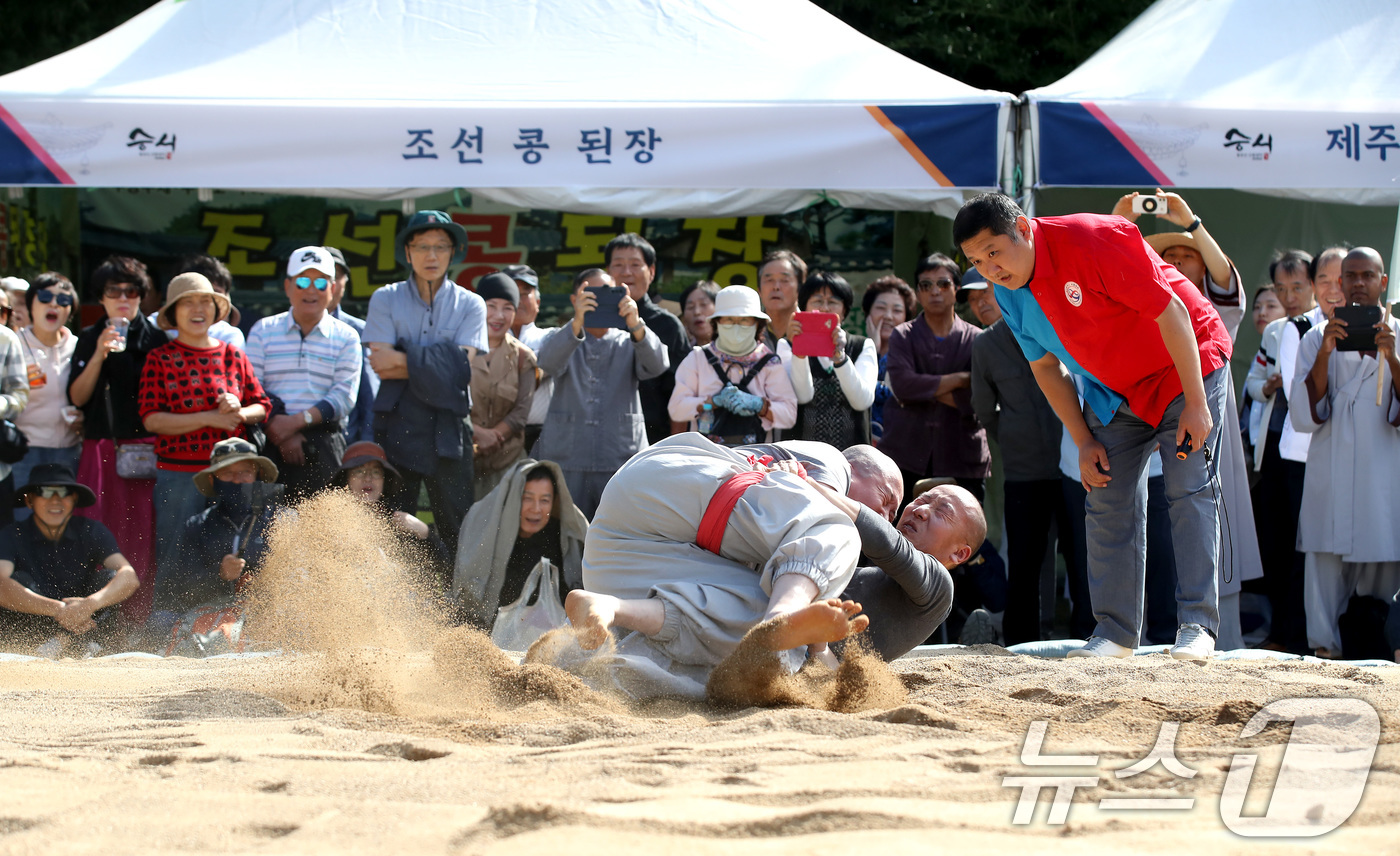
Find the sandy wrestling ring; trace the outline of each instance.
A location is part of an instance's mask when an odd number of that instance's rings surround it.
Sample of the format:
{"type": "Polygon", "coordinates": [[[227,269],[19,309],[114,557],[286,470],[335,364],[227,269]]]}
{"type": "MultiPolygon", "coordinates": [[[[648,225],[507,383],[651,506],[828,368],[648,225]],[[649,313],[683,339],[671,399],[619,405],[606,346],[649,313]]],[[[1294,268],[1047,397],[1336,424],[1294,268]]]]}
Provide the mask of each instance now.
{"type": "Polygon", "coordinates": [[[344,580],[345,556],[364,554],[356,536],[323,557],[329,578],[307,572],[306,544],[314,542],[316,513],[306,513],[285,548],[298,580],[316,582],[327,620],[300,628],[303,654],[194,660],[131,657],[0,661],[0,690],[6,725],[0,735],[0,854],[325,853],[641,854],[1060,853],[1394,853],[1400,813],[1400,668],[1299,661],[1177,662],[1160,653],[1113,661],[1039,659],[983,645],[893,663],[893,684],[849,704],[853,713],[797,708],[722,711],[678,700],[629,705],[547,665],[516,663],[466,632],[389,633],[375,622],[394,619],[392,605],[371,616],[354,595],[336,609],[330,580],[344,580]],[[1320,838],[1243,837],[1221,819],[1265,813],[1286,749],[1303,728],[1279,721],[1245,737],[1246,725],[1268,703],[1291,698],[1330,700],[1315,731],[1336,737],[1312,792],[1289,791],[1292,834],[1342,824],[1320,838]],[[1053,819],[1054,784],[1043,791],[1028,824],[1014,821],[1023,788],[1004,780],[1040,776],[1080,779],[1063,821],[1053,819]],[[1221,808],[1228,773],[1235,755],[1259,757],[1242,811],[1221,808]],[[1132,777],[1114,775],[1150,755],[1165,723],[1178,723],[1166,760],[1132,777]],[[1356,698],[1378,713],[1378,749],[1358,752],[1347,741],[1368,742],[1356,698]],[[1029,756],[1098,756],[1092,764],[1023,764],[1029,756]],[[1347,766],[1359,764],[1365,789],[1349,801],[1347,766]]]}

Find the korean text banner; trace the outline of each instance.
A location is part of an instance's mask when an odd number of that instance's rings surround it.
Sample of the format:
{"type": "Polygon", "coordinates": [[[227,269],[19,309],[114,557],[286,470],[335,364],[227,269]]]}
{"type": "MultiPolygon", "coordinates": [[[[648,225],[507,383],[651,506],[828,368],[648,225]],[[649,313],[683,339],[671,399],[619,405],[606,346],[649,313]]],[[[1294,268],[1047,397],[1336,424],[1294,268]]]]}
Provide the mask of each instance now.
{"type": "Polygon", "coordinates": [[[1183,105],[1134,102],[1038,102],[1038,131],[1041,147],[1040,184],[1046,186],[1174,186],[1254,189],[1279,187],[1400,188],[1400,113],[1377,110],[1325,113],[1243,110],[1207,110],[1183,105]]]}
{"type": "Polygon", "coordinates": [[[0,105],[0,184],[73,184],[95,187],[552,187],[727,188],[731,187],[896,190],[994,187],[997,183],[997,142],[1002,104],[865,106],[859,105],[784,106],[780,123],[763,104],[695,109],[693,105],[514,106],[425,103],[384,107],[320,106],[309,121],[306,107],[281,104],[232,107],[192,103],[84,104],[29,100],[17,105],[0,105]]]}

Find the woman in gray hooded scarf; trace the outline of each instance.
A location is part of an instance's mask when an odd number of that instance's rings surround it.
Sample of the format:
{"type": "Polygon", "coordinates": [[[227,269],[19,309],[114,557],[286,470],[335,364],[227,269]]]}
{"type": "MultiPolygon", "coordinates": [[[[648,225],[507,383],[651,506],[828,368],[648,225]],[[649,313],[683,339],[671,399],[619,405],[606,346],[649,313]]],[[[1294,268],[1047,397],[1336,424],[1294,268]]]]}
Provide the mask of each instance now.
{"type": "Polygon", "coordinates": [[[525,459],[511,466],[495,489],[475,502],[460,529],[452,592],[461,619],[491,629],[500,608],[518,600],[528,576],[541,558],[548,558],[560,571],[560,586],[557,595],[561,604],[568,591],[582,587],[582,555],[588,520],[574,504],[558,464],[525,459]]]}

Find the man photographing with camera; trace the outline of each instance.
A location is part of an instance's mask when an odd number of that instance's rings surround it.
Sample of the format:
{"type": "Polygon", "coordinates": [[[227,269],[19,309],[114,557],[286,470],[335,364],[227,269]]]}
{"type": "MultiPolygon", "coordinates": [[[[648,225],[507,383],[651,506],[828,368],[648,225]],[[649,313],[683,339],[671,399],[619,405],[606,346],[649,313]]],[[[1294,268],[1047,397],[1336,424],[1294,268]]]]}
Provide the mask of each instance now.
{"type": "Polygon", "coordinates": [[[1156,444],[1173,450],[1189,439],[1187,456],[1162,455],[1178,572],[1179,629],[1172,657],[1204,661],[1212,654],[1219,623],[1216,565],[1219,559],[1219,513],[1212,481],[1227,388],[1231,339],[1214,308],[1188,278],[1158,257],[1133,225],[1121,217],[1086,214],[1029,219],[1010,197],[987,192],[967,202],[954,220],[954,241],[994,289],[1005,320],[1030,362],[1037,382],[1080,450],[1081,480],[1089,492],[1086,504],[1089,586],[1097,624],[1094,636],[1069,656],[1129,657],[1140,640],[1145,564],[1146,483],[1142,473],[1156,444]],[[1085,406],[1081,407],[1070,372],[1085,378],[1085,406]]]}
{"type": "Polygon", "coordinates": [[[1337,307],[1327,325],[1314,325],[1301,339],[1288,405],[1293,428],[1311,435],[1298,532],[1298,549],[1305,553],[1304,596],[1308,646],[1321,658],[1343,657],[1340,619],[1353,595],[1377,597],[1390,604],[1400,586],[1400,530],[1393,523],[1400,478],[1400,376],[1395,344],[1399,323],[1383,309],[1388,281],[1380,254],[1367,246],[1351,250],[1342,261],[1340,280],[1349,305],[1337,307]]]}
{"type": "Polygon", "coordinates": [[[578,273],[570,299],[575,312],[572,323],[549,331],[538,350],[538,367],[555,379],[555,388],[541,435],[530,455],[536,459],[558,462],[575,505],[591,520],[607,481],[632,455],[648,447],[644,415],[638,391],[639,382],[662,375],[670,365],[662,341],[640,320],[637,302],[627,294],[620,294],[611,275],[595,268],[578,273]]]}

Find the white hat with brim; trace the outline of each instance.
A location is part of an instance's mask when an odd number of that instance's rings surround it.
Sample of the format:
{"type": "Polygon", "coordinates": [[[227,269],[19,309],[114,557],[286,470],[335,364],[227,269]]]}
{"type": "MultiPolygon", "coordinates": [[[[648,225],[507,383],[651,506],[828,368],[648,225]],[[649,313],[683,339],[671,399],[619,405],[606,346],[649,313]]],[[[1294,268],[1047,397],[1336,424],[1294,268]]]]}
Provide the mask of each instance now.
{"type": "Polygon", "coordinates": [[[720,290],[714,302],[714,309],[709,317],[750,317],[770,321],[770,317],[761,310],[760,298],[756,290],[746,285],[731,285],[720,290]]]}
{"type": "Polygon", "coordinates": [[[166,293],[166,303],[157,311],[157,323],[162,330],[171,330],[177,327],[171,311],[178,301],[186,296],[206,294],[213,298],[216,306],[216,317],[210,325],[224,319],[230,314],[231,304],[228,297],[216,291],[208,279],[200,273],[187,272],[177,276],[169,283],[166,293]]]}

